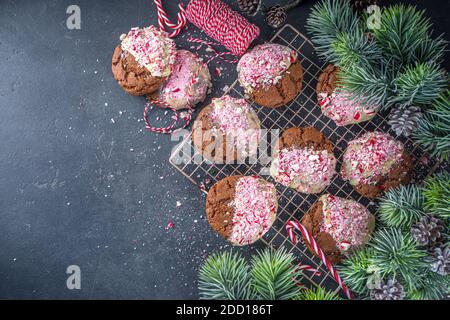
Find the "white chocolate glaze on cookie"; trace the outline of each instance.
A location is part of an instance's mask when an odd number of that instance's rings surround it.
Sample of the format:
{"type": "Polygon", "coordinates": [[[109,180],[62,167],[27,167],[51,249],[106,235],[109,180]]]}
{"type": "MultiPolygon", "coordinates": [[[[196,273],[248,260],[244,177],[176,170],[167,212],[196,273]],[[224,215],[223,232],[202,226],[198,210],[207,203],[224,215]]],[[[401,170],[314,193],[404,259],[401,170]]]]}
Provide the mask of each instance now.
{"type": "Polygon", "coordinates": [[[122,50],[131,54],[140,65],[148,69],[152,76],[157,77],[166,77],[170,75],[172,71],[172,67],[175,62],[176,49],[174,41],[170,39],[166,33],[153,26],[151,26],[141,29],[136,27],[131,29],[128,33],[121,36],[121,44],[122,50]]]}

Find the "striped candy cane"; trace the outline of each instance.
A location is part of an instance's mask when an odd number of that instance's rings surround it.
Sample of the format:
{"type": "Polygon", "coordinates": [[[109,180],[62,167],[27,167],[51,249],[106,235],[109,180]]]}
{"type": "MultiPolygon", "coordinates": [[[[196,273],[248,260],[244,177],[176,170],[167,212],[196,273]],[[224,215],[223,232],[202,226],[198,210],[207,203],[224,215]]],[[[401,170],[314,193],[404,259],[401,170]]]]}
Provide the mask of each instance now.
{"type": "Polygon", "coordinates": [[[292,220],[287,222],[286,229],[291,241],[294,245],[298,243],[298,240],[294,230],[300,231],[304,238],[312,247],[316,255],[319,256],[322,261],[327,267],[331,273],[333,277],[340,287],[345,293],[350,300],[353,297],[351,292],[345,285],[334,267],[327,258],[324,253],[310,233],[303,225],[296,221],[292,220]]]}
{"type": "Polygon", "coordinates": [[[187,23],[185,9],[182,3],[178,4],[179,11],[177,15],[177,23],[172,23],[163,7],[161,0],[153,0],[157,8],[158,16],[158,22],[159,26],[162,31],[166,31],[166,26],[174,31],[168,35],[171,37],[176,37],[180,33],[182,29],[187,23]]]}
{"type": "Polygon", "coordinates": [[[302,270],[310,272],[314,274],[314,275],[321,276],[321,274],[320,270],[309,265],[303,264],[299,264],[296,269],[297,270],[302,270]]]}

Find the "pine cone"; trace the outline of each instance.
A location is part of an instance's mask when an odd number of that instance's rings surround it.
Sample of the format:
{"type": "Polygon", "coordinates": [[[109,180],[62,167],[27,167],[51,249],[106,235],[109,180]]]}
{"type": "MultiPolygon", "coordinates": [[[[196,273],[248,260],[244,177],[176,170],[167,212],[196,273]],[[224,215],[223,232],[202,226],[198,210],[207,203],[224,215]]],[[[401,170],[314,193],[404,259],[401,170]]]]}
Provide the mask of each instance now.
{"type": "Polygon", "coordinates": [[[370,5],[378,5],[379,1],[375,0],[351,0],[350,3],[353,8],[359,13],[361,13],[365,11],[370,5]]]}
{"type": "Polygon", "coordinates": [[[411,231],[412,236],[417,242],[420,246],[427,247],[431,247],[442,240],[443,236],[443,233],[445,229],[445,225],[443,221],[435,217],[430,215],[426,215],[421,218],[419,222],[412,226],[411,231]]]}
{"type": "Polygon", "coordinates": [[[450,274],[450,249],[449,247],[443,248],[445,247],[439,248],[440,247],[434,249],[434,251],[431,258],[431,270],[443,276],[446,276],[450,274]]]}
{"type": "Polygon", "coordinates": [[[266,20],[269,26],[273,27],[274,28],[278,28],[282,26],[285,22],[287,18],[287,15],[286,8],[279,5],[275,5],[270,7],[269,7],[267,11],[266,12],[266,20]]]}
{"type": "Polygon", "coordinates": [[[417,127],[418,122],[422,115],[419,107],[413,106],[408,107],[404,108],[398,106],[393,109],[389,115],[388,123],[398,136],[403,135],[407,137],[412,134],[412,133],[417,127]]]}
{"type": "Polygon", "coordinates": [[[261,6],[261,0],[237,0],[240,10],[244,13],[252,16],[256,14],[259,10],[261,6]]]}
{"type": "Polygon", "coordinates": [[[375,288],[371,290],[371,300],[401,300],[405,297],[405,293],[403,287],[399,282],[394,279],[390,279],[386,281],[381,281],[379,287],[375,288]]]}

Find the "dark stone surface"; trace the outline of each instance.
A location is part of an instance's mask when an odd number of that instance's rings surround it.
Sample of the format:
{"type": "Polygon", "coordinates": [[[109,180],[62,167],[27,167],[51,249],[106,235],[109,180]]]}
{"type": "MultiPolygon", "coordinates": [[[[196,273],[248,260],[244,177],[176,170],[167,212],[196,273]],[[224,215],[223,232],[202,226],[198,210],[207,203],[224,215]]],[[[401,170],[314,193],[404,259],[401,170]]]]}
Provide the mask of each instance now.
{"type": "MultiPolygon", "coordinates": [[[[110,69],[111,55],[121,33],[127,32],[130,27],[157,24],[153,1],[80,1],[4,1],[0,1],[0,54],[3,58],[0,71],[0,298],[69,298],[133,298],[158,299],[198,298],[196,279],[198,267],[209,253],[225,248],[227,244],[212,232],[204,217],[204,197],[198,189],[168,163],[170,151],[175,145],[168,136],[145,132],[142,117],[144,98],[126,95],[113,79],[110,69]],[[82,290],[67,290],[65,269],[72,264],[79,265],[82,273],[82,290]],[[66,25],[66,8],[73,3],[81,7],[82,30],[67,30],[66,25]],[[168,222],[174,222],[174,228],[166,230],[168,222]]],[[[448,31],[448,1],[420,2],[421,7],[427,6],[437,33],[448,31]]],[[[221,94],[223,86],[235,79],[234,66],[221,63],[223,75],[215,80],[213,96],[221,94]]],[[[289,13],[289,22],[302,31],[312,0],[289,13]]],[[[269,38],[272,32],[259,16],[250,19],[262,27],[261,41],[269,38]]],[[[197,33],[194,27],[176,40],[180,47],[191,47],[185,42],[186,34],[197,33]]],[[[176,1],[164,1],[171,15],[176,12],[176,1]]],[[[215,63],[210,70],[214,75],[215,63]]],[[[240,250],[252,251],[254,247],[240,250]]]]}

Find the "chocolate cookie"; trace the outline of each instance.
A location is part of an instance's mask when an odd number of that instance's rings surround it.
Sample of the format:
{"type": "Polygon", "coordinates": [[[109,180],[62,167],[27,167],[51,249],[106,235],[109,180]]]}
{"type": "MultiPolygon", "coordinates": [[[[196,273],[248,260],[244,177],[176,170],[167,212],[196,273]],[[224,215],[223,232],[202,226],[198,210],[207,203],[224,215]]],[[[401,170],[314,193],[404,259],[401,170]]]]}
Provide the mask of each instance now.
{"type": "Polygon", "coordinates": [[[243,56],[240,60],[237,67],[239,81],[248,96],[260,105],[272,108],[276,108],[286,104],[294,99],[300,92],[302,87],[303,71],[301,64],[295,51],[285,46],[272,43],[262,44],[257,46],[243,56]]]}
{"type": "Polygon", "coordinates": [[[311,126],[307,128],[291,128],[284,131],[275,146],[275,151],[270,171],[273,178],[278,182],[284,185],[295,189],[300,192],[307,193],[321,193],[331,182],[332,178],[336,172],[336,159],[333,153],[333,147],[331,142],[319,131],[311,126]]]}
{"type": "Polygon", "coordinates": [[[213,99],[211,104],[201,110],[193,124],[192,135],[193,144],[203,157],[217,163],[229,163],[238,160],[242,160],[249,156],[256,155],[260,136],[260,123],[256,114],[247,102],[243,99],[237,99],[227,95],[213,99]]]}
{"type": "Polygon", "coordinates": [[[112,72],[121,87],[128,93],[134,95],[143,95],[151,93],[157,90],[164,82],[171,73],[175,58],[176,51],[174,42],[169,38],[165,32],[160,31],[151,25],[150,27],[141,29],[137,28],[131,29],[129,33],[121,36],[121,45],[117,46],[113,54],[112,61],[112,72]]]}
{"type": "Polygon", "coordinates": [[[330,95],[333,93],[338,86],[338,82],[339,80],[338,75],[340,71],[340,68],[331,64],[328,64],[319,77],[318,80],[316,87],[316,92],[318,99],[320,94],[324,92],[330,95]]]}
{"type": "Polygon", "coordinates": [[[174,66],[173,71],[169,78],[159,90],[147,95],[150,101],[155,100],[162,102],[163,106],[168,105],[177,110],[193,107],[204,100],[211,85],[211,77],[207,65],[201,61],[199,57],[187,50],[178,50],[174,66]]]}
{"type": "Polygon", "coordinates": [[[343,156],[343,163],[341,171],[342,177],[350,182],[358,193],[369,198],[376,198],[384,191],[409,183],[411,179],[410,175],[413,166],[411,158],[401,142],[396,140],[389,135],[381,132],[369,132],[350,142],[343,156]]]}
{"type": "Polygon", "coordinates": [[[212,228],[217,232],[225,239],[235,245],[243,245],[250,244],[261,238],[271,227],[275,219],[278,206],[277,201],[276,190],[274,186],[261,178],[248,176],[229,176],[219,181],[209,190],[206,201],[206,213],[208,221],[212,228]]]}
{"type": "MultiPolygon", "coordinates": [[[[318,199],[303,217],[301,222],[311,234],[332,264],[338,263],[348,254],[365,245],[369,239],[375,225],[375,217],[363,206],[357,202],[352,200],[348,200],[328,194],[325,194],[318,199]]],[[[313,248],[305,239],[305,243],[310,251],[315,254],[313,248]]]]}
{"type": "Polygon", "coordinates": [[[352,97],[349,93],[339,88],[339,75],[340,69],[330,64],[324,70],[319,77],[316,89],[318,100],[323,114],[331,119],[339,126],[343,126],[367,121],[373,118],[379,110],[378,106],[370,105],[352,97]]]}

